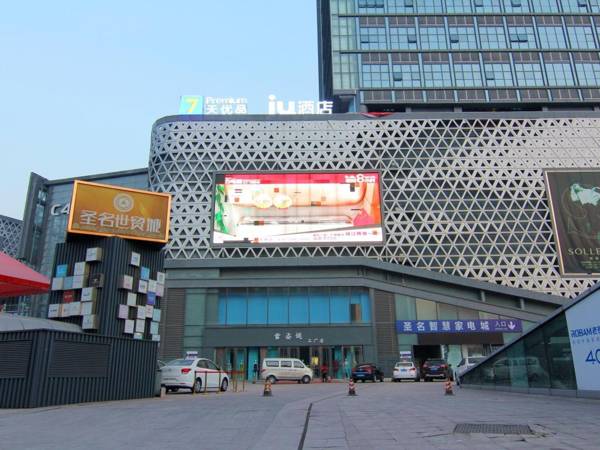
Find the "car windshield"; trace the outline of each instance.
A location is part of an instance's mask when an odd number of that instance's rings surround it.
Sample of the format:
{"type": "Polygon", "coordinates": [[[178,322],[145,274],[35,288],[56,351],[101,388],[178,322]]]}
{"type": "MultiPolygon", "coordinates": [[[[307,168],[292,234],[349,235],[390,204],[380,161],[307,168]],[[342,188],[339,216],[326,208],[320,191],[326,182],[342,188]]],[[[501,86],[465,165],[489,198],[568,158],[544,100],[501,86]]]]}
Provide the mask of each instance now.
{"type": "Polygon", "coordinates": [[[396,363],[395,367],[412,367],[413,365],[412,363],[402,362],[398,362],[400,363],[396,363]]]}
{"type": "Polygon", "coordinates": [[[356,370],[365,370],[371,367],[371,365],[367,365],[369,364],[365,365],[361,365],[357,366],[356,370]]]}
{"type": "Polygon", "coordinates": [[[194,360],[190,359],[178,359],[171,361],[166,365],[171,366],[191,366],[194,362],[194,360]]]}

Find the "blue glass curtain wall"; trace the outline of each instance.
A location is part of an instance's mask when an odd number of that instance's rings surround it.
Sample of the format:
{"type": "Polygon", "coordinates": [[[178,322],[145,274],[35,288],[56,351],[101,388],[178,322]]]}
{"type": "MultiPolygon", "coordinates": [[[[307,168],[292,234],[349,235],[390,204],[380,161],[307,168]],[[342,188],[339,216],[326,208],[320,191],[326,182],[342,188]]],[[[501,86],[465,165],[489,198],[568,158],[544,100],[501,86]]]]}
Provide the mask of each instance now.
{"type": "Polygon", "coordinates": [[[237,288],[223,289],[219,291],[217,324],[224,325],[317,324],[345,324],[370,323],[371,319],[370,303],[368,290],[363,288],[321,287],[317,288],[237,288]]]}

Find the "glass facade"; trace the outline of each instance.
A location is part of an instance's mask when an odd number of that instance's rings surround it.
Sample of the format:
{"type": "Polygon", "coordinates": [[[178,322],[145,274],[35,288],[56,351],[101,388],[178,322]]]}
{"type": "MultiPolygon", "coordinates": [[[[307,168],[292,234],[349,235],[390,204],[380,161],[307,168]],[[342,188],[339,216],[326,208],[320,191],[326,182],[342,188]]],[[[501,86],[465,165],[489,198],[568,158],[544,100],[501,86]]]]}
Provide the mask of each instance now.
{"type": "Polygon", "coordinates": [[[564,311],[551,320],[497,354],[465,375],[462,381],[466,384],[482,385],[490,387],[497,386],[520,388],[532,388],[573,390],[577,388],[568,330],[564,311]]]}
{"type": "MultiPolygon", "coordinates": [[[[510,317],[502,316],[481,311],[404,295],[396,294],[395,299],[396,320],[415,320],[424,321],[447,320],[481,320],[510,319],[510,317]]],[[[420,345],[419,334],[397,334],[398,345],[399,351],[411,351],[416,361],[422,363],[425,357],[444,357],[452,367],[456,367],[463,358],[474,356],[485,356],[491,354],[500,344],[493,344],[484,340],[480,343],[459,341],[469,341],[469,338],[445,337],[436,348],[425,348],[420,345]],[[420,346],[430,353],[426,356],[419,351],[420,346]]],[[[505,343],[521,335],[517,333],[503,336],[505,343]]],[[[534,326],[532,322],[522,321],[524,331],[534,326]]]]}
{"type": "Polygon", "coordinates": [[[368,290],[363,288],[324,287],[314,288],[302,288],[232,288],[219,290],[218,299],[217,315],[207,318],[208,322],[220,325],[236,325],[240,326],[257,325],[284,325],[367,324],[371,322],[371,310],[368,290]]]}
{"type": "Polygon", "coordinates": [[[331,39],[331,57],[334,62],[342,54],[348,62],[344,67],[333,62],[331,92],[352,88],[360,90],[359,104],[386,103],[391,109],[394,103],[426,103],[430,100],[452,103],[471,101],[491,104],[499,98],[515,99],[515,104],[524,101],[548,103],[558,102],[593,103],[600,101],[600,84],[595,74],[595,68],[581,67],[577,59],[597,60],[600,49],[600,8],[597,1],[579,0],[360,0],[330,0],[327,19],[331,27],[331,36],[321,36],[320,39],[331,39]],[[415,65],[406,71],[394,67],[404,51],[416,57],[415,65]],[[428,52],[444,52],[447,56],[447,64],[431,65],[427,59],[428,52]],[[367,67],[364,62],[364,52],[378,52],[379,65],[367,67]],[[464,52],[473,52],[477,60],[471,61],[468,68],[455,66],[462,62],[464,52]],[[520,55],[523,51],[536,53],[536,61],[522,61],[520,55]],[[554,64],[554,52],[563,51],[568,57],[559,64],[554,64]],[[488,62],[493,62],[500,75],[488,78],[488,62]],[[472,96],[464,94],[464,89],[476,89],[482,92],[472,96]],[[496,88],[503,88],[512,92],[497,94],[496,88]],[[369,90],[385,90],[385,94],[372,94],[369,90]],[[497,55],[501,60],[501,67],[495,62],[497,55]],[[531,87],[542,91],[532,94],[531,87]],[[414,93],[414,89],[422,89],[421,94],[414,93]]]}

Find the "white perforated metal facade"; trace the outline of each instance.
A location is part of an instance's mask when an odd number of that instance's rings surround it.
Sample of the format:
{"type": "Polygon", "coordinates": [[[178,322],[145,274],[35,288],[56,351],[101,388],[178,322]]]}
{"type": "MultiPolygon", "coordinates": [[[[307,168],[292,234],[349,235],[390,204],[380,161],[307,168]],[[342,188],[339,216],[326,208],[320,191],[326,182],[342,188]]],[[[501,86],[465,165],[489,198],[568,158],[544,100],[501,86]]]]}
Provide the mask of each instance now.
{"type": "Polygon", "coordinates": [[[0,251],[1,251],[12,257],[16,257],[19,247],[22,231],[22,223],[20,220],[14,219],[4,216],[0,216],[0,251]]]}
{"type": "Polygon", "coordinates": [[[219,118],[207,120],[192,116],[167,117],[158,121],[153,128],[149,172],[151,189],[173,193],[171,241],[167,248],[167,259],[261,258],[272,257],[367,257],[556,295],[573,296],[592,284],[591,280],[561,278],[559,271],[542,170],[549,168],[600,167],[600,119],[591,117],[569,118],[499,114],[464,115],[448,113],[438,119],[401,115],[372,120],[358,115],[335,115],[326,120],[309,116],[303,120],[264,116],[249,116],[243,120],[219,118]],[[213,172],[218,171],[266,171],[379,170],[382,175],[386,241],[384,245],[227,248],[210,247],[213,172]]]}

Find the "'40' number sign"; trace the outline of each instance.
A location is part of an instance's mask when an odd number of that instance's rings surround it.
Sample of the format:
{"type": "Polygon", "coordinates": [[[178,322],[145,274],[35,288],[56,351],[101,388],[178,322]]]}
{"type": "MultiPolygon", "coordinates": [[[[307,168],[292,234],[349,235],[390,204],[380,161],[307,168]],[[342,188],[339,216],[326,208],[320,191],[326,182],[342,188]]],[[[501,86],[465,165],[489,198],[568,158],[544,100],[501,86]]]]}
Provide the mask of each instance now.
{"type": "Polygon", "coordinates": [[[595,364],[600,364],[600,348],[596,348],[595,350],[590,350],[589,354],[587,356],[585,361],[588,363],[595,364]]]}

